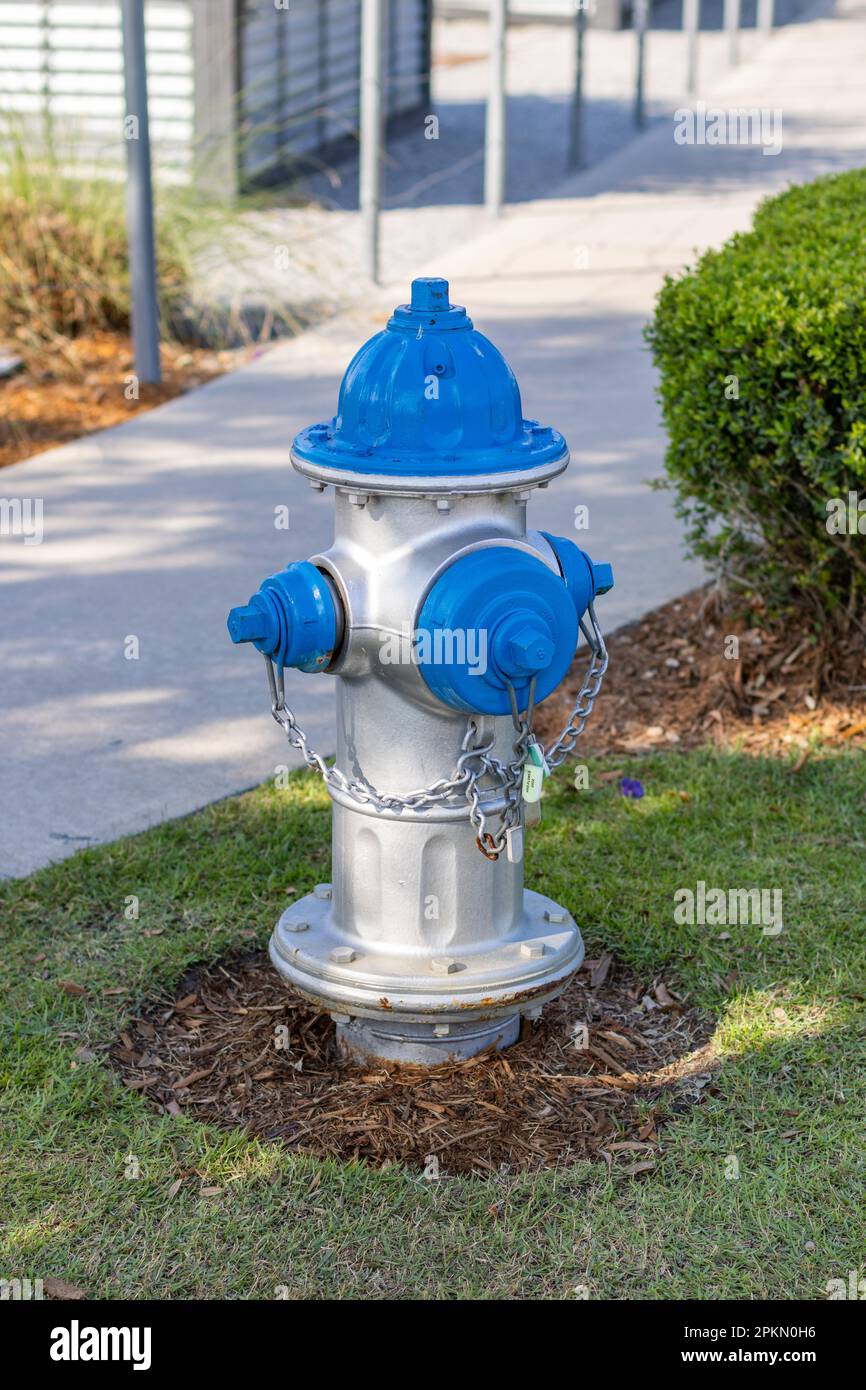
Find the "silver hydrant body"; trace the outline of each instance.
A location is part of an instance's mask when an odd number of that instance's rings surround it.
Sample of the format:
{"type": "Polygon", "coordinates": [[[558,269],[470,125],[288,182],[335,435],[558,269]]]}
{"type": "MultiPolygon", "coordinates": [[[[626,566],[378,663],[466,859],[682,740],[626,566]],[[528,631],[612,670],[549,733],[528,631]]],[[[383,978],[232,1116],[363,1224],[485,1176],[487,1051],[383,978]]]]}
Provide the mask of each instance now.
{"type": "Polygon", "coordinates": [[[509,1045],[518,1037],[521,1015],[536,1016],[579,969],[584,952],[579,928],[566,908],[523,886],[523,835],[548,768],[531,726],[533,705],[559,684],[571,664],[580,627],[590,642],[591,665],[573,716],[546,759],[555,766],[570,752],[599,688],[607,660],[592,601],[613,584],[609,566],[595,564],[570,541],[527,530],[527,500],[568,465],[567,446],[559,434],[523,418],[516,382],[500,354],[449,301],[446,281],[414,281],[411,304],[397,309],[387,329],[362,347],[347,370],[335,419],[302,432],[293,443],[292,464],[317,487],[335,491],[335,538],[329,549],[266,580],[258,594],[228,617],[232,639],[253,642],[266,656],[274,714],[293,744],[326,779],[333,807],[333,880],[286,909],[273,932],[270,953],[276,968],[301,994],[332,1013],[341,1049],[354,1058],[434,1064],[509,1045]],[[282,670],[287,664],[332,675],[338,684],[336,762],[330,767],[310,747],[283,697],[282,670]]]}

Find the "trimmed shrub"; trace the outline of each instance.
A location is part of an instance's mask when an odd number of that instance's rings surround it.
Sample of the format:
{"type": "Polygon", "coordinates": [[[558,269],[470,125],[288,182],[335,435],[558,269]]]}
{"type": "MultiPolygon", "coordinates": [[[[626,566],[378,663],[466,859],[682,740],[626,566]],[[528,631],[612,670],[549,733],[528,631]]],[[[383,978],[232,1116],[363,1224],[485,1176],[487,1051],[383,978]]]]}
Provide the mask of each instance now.
{"type": "Polygon", "coordinates": [[[659,396],[669,439],[665,462],[668,485],[675,489],[677,510],[686,522],[689,547],[740,596],[743,606],[775,619],[796,611],[815,629],[866,624],[866,170],[858,170],[792,188],[760,205],[750,232],[738,234],[678,277],[667,277],[646,335],[661,377],[659,396]]]}

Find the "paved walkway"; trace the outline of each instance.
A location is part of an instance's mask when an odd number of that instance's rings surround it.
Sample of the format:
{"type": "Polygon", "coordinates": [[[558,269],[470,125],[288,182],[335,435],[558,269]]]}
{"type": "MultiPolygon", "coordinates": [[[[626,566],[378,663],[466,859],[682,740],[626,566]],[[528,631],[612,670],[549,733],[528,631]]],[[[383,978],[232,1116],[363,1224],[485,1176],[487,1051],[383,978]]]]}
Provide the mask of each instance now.
{"type": "MultiPolygon", "coordinates": [[[[44,543],[2,539],[2,759],[0,873],[20,875],[52,859],[176,815],[259,781],[285,759],[285,746],[268,716],[264,671],[250,652],[231,648],[224,627],[227,608],[249,595],[264,574],[329,542],[332,502],[312,494],[288,466],[288,443],[298,427],[332,414],[341,370],[363,336],[376,331],[407,287],[402,283],[210,386],[117,428],[3,471],[3,496],[44,499],[44,543]],[[291,508],[290,532],[274,529],[274,508],[291,508]],[[127,659],[129,636],[138,640],[138,659],[127,659]]],[[[830,170],[866,163],[866,10],[843,0],[837,17],[789,26],[705,97],[717,105],[782,108],[786,138],[782,154],[765,158],[759,149],[676,145],[670,124],[659,125],[611,159],[563,185],[558,198],[522,205],[475,241],[443,252],[417,271],[448,275],[456,297],[509,356],[523,389],[525,411],[564,430],[573,450],[573,468],[533,506],[535,525],[568,531],[574,505],[590,504],[589,550],[617,566],[617,587],[603,605],[609,628],[688,588],[700,575],[680,555],[680,534],[667,497],[644,486],[661,471],[663,444],[641,330],[663,273],[747,224],[755,202],[768,190],[830,170]]],[[[287,684],[303,722],[325,749],[332,745],[332,693],[327,678],[296,676],[287,684]]]]}

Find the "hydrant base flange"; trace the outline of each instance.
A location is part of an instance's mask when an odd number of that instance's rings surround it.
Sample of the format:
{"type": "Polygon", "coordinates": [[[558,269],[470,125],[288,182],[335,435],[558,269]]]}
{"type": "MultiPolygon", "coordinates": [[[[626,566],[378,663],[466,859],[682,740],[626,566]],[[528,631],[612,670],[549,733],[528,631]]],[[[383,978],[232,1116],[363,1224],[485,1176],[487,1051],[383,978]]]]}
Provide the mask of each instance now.
{"type": "Polygon", "coordinates": [[[518,1039],[520,1031],[520,1014],[515,1012],[509,1016],[447,1024],[415,1024],[399,1020],[393,1021],[383,1016],[380,1020],[354,1019],[349,1023],[337,1024],[336,1033],[339,1050],[347,1059],[360,1065],[378,1062],[391,1062],[429,1066],[464,1061],[484,1050],[500,1050],[510,1046],[518,1039]]]}
{"type": "Polygon", "coordinates": [[[270,958],[283,977],[307,999],[330,1011],[342,1029],[348,1052],[405,1061],[446,1061],[452,1056],[467,1057],[492,1046],[507,1046],[515,1038],[520,1014],[533,1013],[563,990],[583,962],[584,947],[579,928],[565,909],[544,895],[525,889],[519,925],[506,939],[480,941],[472,948],[443,945],[421,952],[394,949],[393,944],[361,940],[336,926],[332,898],[314,892],[284,911],[271,938],[270,958]],[[370,1020],[371,1027],[355,1028],[356,1020],[370,1020]]]}

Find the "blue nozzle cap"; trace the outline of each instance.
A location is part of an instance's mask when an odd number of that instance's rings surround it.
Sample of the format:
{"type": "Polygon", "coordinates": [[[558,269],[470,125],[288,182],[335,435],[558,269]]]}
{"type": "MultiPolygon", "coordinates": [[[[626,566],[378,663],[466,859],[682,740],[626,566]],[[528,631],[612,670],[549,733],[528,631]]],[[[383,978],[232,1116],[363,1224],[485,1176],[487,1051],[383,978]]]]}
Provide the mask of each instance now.
{"type": "Polygon", "coordinates": [[[579,619],[583,617],[590,602],[596,597],[609,591],[614,585],[612,566],[607,562],[596,563],[571,540],[542,532],[554,552],[579,619]]]}
{"type": "Polygon", "coordinates": [[[537,683],[535,698],[539,702],[554,690],[568,670],[576,645],[578,628],[573,601],[561,577],[537,556],[508,545],[494,545],[462,555],[445,569],[430,589],[417,618],[419,671],[430,690],[448,707],[480,713],[505,715],[511,711],[511,686],[521,710],[526,707],[533,676],[537,683]]]}
{"type": "Polygon", "coordinates": [[[318,671],[327,666],[337,645],[338,617],[332,592],[323,575],[308,561],[292,563],[284,570],[266,579],[247,604],[232,609],[227,620],[229,634],[233,643],[252,642],[256,649],[272,657],[278,666],[298,668],[307,671],[318,671]]]}

